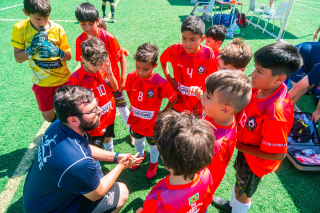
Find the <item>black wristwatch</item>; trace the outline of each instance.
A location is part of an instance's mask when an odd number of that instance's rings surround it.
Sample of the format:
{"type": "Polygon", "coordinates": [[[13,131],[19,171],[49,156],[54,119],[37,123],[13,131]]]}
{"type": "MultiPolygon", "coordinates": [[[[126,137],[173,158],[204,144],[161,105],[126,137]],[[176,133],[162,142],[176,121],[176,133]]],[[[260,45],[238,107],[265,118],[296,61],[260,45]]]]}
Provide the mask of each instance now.
{"type": "Polygon", "coordinates": [[[115,156],[114,157],[114,163],[118,163],[118,160],[119,152],[116,152],[115,156]]]}

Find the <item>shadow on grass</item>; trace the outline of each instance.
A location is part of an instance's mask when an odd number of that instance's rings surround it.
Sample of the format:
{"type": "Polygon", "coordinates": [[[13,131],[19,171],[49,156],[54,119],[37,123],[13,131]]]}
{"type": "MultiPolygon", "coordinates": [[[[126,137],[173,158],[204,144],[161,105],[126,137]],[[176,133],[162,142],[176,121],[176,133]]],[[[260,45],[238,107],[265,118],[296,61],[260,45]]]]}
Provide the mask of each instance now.
{"type": "Polygon", "coordinates": [[[123,212],[130,212],[128,211],[136,212],[136,210],[140,208],[141,207],[142,207],[144,201],[140,198],[137,198],[135,199],[128,204],[125,208],[120,211],[123,212]]]}
{"type": "Polygon", "coordinates": [[[23,198],[22,196],[19,200],[12,204],[7,208],[6,213],[14,213],[23,212],[23,198]]]}
{"type": "Polygon", "coordinates": [[[299,212],[319,212],[320,206],[319,198],[320,190],[319,186],[320,174],[319,172],[306,172],[297,170],[291,163],[287,158],[282,161],[280,168],[275,172],[277,175],[283,186],[287,191],[294,203],[299,212]]]}
{"type": "MultiPolygon", "coordinates": [[[[19,149],[9,153],[2,155],[0,155],[0,163],[1,161],[0,168],[0,179],[4,177],[6,177],[11,178],[15,170],[19,164],[22,158],[27,150],[26,148],[22,148],[24,149],[19,149]]],[[[36,148],[37,150],[37,147],[36,148]]]]}

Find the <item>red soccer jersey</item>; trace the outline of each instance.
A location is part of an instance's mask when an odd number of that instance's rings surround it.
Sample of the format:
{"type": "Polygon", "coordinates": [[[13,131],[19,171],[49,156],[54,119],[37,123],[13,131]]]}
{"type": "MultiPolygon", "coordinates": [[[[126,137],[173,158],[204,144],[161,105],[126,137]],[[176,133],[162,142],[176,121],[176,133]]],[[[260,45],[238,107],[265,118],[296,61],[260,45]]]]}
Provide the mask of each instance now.
{"type": "MultiPolygon", "coordinates": [[[[241,112],[238,117],[237,128],[237,140],[242,143],[259,146],[261,150],[270,153],[287,153],[287,138],[293,124],[294,116],[291,100],[286,85],[281,85],[274,93],[268,97],[263,99],[257,99],[256,97],[259,90],[253,88],[252,96],[249,103],[241,112]]],[[[269,160],[261,158],[245,153],[244,154],[249,165],[249,166],[253,173],[260,177],[269,173],[276,171],[280,165],[281,161],[269,160]]]]}
{"type": "Polygon", "coordinates": [[[170,185],[169,179],[170,175],[169,175],[164,179],[160,180],[152,189],[143,205],[143,213],[158,213],[162,212],[169,213],[205,213],[212,200],[213,193],[212,188],[213,185],[211,176],[209,170],[206,168],[198,173],[194,181],[184,185],[170,185]]]}
{"type": "Polygon", "coordinates": [[[100,71],[96,73],[89,73],[82,66],[78,70],[73,73],[69,79],[68,85],[76,85],[87,88],[94,92],[95,97],[97,100],[102,111],[99,126],[93,130],[88,132],[89,135],[94,136],[100,136],[104,135],[105,130],[109,125],[113,124],[115,119],[116,109],[115,100],[112,92],[114,91],[110,88],[109,79],[107,75],[104,71],[100,71]]]}
{"type": "Polygon", "coordinates": [[[214,123],[211,118],[207,117],[203,112],[202,118],[210,122],[215,128],[213,129],[216,140],[214,144],[214,151],[213,155],[212,162],[208,167],[212,176],[213,182],[213,194],[220,184],[225,174],[228,165],[231,159],[236,145],[237,135],[237,129],[235,117],[233,123],[229,126],[221,126],[214,123]]]}
{"type": "Polygon", "coordinates": [[[174,44],[165,50],[162,54],[160,58],[161,64],[169,62],[172,64],[173,70],[173,74],[175,79],[179,85],[178,101],[173,108],[178,111],[181,112],[185,110],[192,111],[194,108],[200,101],[193,92],[189,97],[188,94],[191,86],[197,86],[204,90],[205,90],[205,81],[206,77],[217,70],[217,64],[215,59],[214,54],[210,48],[206,46],[200,45],[201,47],[198,53],[194,54],[188,54],[183,47],[182,44],[174,44]]]}
{"type": "Polygon", "coordinates": [[[221,49],[217,50],[219,51],[214,52],[215,57],[217,65],[219,65],[219,58],[218,57],[220,53],[221,49]]]}
{"type": "MultiPolygon", "coordinates": [[[[111,33],[99,28],[98,29],[98,33],[97,37],[101,39],[104,43],[107,51],[109,55],[109,57],[111,64],[113,73],[118,83],[119,83],[120,79],[120,73],[118,65],[118,63],[120,60],[121,55],[126,52],[120,47],[120,46],[118,42],[114,36],[111,33]]],[[[87,33],[83,32],[76,40],[76,61],[81,61],[80,55],[81,56],[82,56],[81,45],[82,42],[88,39],[87,33]]]]}
{"type": "Polygon", "coordinates": [[[129,73],[126,80],[125,90],[127,91],[131,106],[132,111],[129,116],[128,120],[128,124],[130,124],[130,128],[135,132],[145,136],[152,137],[154,136],[154,127],[156,116],[160,109],[162,100],[164,98],[168,98],[170,103],[176,98],[177,94],[169,83],[157,73],[153,73],[148,79],[143,79],[139,77],[136,71],[132,71],[134,72],[129,73]]]}

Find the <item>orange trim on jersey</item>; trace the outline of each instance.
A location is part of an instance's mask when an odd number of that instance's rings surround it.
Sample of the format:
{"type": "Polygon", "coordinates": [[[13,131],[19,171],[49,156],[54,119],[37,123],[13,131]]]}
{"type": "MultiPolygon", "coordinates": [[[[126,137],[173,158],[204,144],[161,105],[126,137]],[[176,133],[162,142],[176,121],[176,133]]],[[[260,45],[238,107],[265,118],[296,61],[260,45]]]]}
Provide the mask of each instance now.
{"type": "Polygon", "coordinates": [[[280,91],[283,86],[283,83],[276,91],[269,96],[263,99],[257,99],[256,97],[258,93],[260,90],[258,90],[254,96],[254,99],[257,101],[264,101],[268,99],[274,95],[279,91],[280,91]]]}
{"type": "Polygon", "coordinates": [[[195,179],[189,183],[180,185],[170,185],[169,178],[171,175],[170,173],[165,179],[165,183],[168,189],[175,190],[183,189],[188,188],[189,188],[194,185],[198,183],[199,182],[201,177],[200,173],[201,172],[197,173],[195,179]]]}

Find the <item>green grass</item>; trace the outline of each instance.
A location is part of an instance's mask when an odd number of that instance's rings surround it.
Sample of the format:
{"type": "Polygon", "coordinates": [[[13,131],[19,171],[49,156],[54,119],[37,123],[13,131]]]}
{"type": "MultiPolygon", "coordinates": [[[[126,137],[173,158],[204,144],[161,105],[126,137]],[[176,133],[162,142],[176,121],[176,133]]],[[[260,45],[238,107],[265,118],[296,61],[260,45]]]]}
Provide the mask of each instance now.
{"type": "MultiPolygon", "coordinates": [[[[18,21],[0,21],[0,27],[2,34],[0,41],[1,60],[0,83],[0,136],[0,192],[4,190],[8,181],[12,176],[27,149],[44,121],[37,108],[37,104],[32,90],[31,71],[27,62],[19,64],[14,60],[13,49],[10,45],[12,27],[18,21]]],[[[133,54],[138,46],[146,42],[156,43],[159,47],[161,53],[170,45],[181,42],[181,35],[180,31],[181,23],[188,15],[193,6],[186,0],[158,0],[140,1],[120,0],[116,10],[116,17],[117,23],[108,23],[107,27],[110,32],[115,35],[121,46],[129,50],[130,54],[127,58],[129,72],[135,69],[133,54]]],[[[252,198],[252,206],[249,212],[318,212],[320,205],[319,173],[302,172],[295,169],[286,158],[277,171],[264,177],[256,193],[252,198]]],[[[285,34],[283,39],[293,45],[312,40],[313,34],[318,26],[318,16],[320,8],[320,4],[297,2],[293,7],[285,34]]],[[[155,178],[151,180],[145,179],[145,174],[148,168],[149,156],[149,151],[146,145],[147,160],[135,171],[125,170],[117,180],[123,182],[128,186],[130,193],[129,199],[122,212],[135,212],[141,205],[152,187],[169,173],[164,168],[161,164],[155,178]]],[[[50,20],[75,20],[74,11],[77,5],[83,2],[79,0],[68,1],[56,0],[51,0],[52,11],[50,16],[50,20]]],[[[254,52],[265,45],[275,42],[274,38],[250,25],[246,28],[242,28],[239,36],[244,37],[254,52]]],[[[129,136],[120,115],[115,122],[116,133],[115,144],[115,150],[122,153],[135,152],[135,149],[128,144],[129,136]]],[[[57,22],[65,29],[72,52],[72,59],[67,65],[73,73],[77,65],[75,59],[75,38],[83,32],[76,22],[57,22]]],[[[233,166],[234,156],[224,178],[215,195],[229,199],[235,180],[233,166]]],[[[6,212],[22,212],[22,192],[25,176],[21,182],[6,212]]],[[[0,19],[22,19],[26,18],[21,10],[23,6],[20,6],[0,11],[0,19]]],[[[312,113],[316,109],[313,95],[303,97],[297,105],[304,111],[312,113]]],[[[21,4],[22,0],[1,0],[0,8],[21,4]]],[[[277,20],[273,31],[271,23],[267,29],[277,35],[281,26],[277,20]]],[[[103,163],[103,169],[105,173],[114,168],[115,164],[103,163]]],[[[244,72],[249,75],[254,69],[254,62],[251,61],[244,72]]],[[[101,13],[101,1],[89,1],[97,7],[101,13]]],[[[243,12],[247,12],[249,1],[244,1],[243,12]]],[[[215,208],[210,206],[210,212],[220,212],[215,208]]],[[[222,47],[228,44],[232,39],[226,39],[222,47]]],[[[159,65],[155,71],[163,75],[159,65]]],[[[267,4],[269,0],[262,0],[258,2],[267,4]]],[[[211,23],[206,23],[206,28],[210,27],[211,23]]],[[[257,18],[253,18],[253,22],[257,22],[257,18]]],[[[260,26],[265,26],[262,21],[260,26]]],[[[281,1],[277,1],[278,6],[281,1]]]]}

